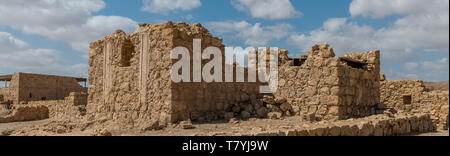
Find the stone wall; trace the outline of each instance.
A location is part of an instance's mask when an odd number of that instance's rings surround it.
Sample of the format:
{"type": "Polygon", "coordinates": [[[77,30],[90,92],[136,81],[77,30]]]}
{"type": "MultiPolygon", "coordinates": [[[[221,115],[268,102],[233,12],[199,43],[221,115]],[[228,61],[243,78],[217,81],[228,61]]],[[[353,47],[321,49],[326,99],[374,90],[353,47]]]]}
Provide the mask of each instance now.
{"type": "Polygon", "coordinates": [[[433,121],[436,125],[437,125],[438,129],[444,130],[448,130],[449,128],[449,104],[441,103],[439,105],[438,103],[430,113],[433,121]]]}
{"type": "Polygon", "coordinates": [[[76,79],[71,77],[67,77],[46,75],[31,74],[21,73],[17,73],[19,80],[19,85],[18,100],[26,102],[30,101],[51,100],[59,100],[63,99],[68,96],[72,92],[81,92],[86,90],[80,85],[79,85],[76,79]]]}
{"type": "Polygon", "coordinates": [[[5,95],[9,94],[9,89],[7,88],[0,88],[0,103],[2,101],[6,101],[7,97],[6,99],[5,95]]]}
{"type": "Polygon", "coordinates": [[[86,115],[87,95],[86,93],[78,92],[71,92],[70,95],[63,100],[59,100],[39,101],[33,101],[28,103],[27,105],[38,106],[43,106],[48,108],[49,112],[49,118],[53,119],[54,120],[71,120],[80,119],[86,115]]]}
{"type": "Polygon", "coordinates": [[[275,95],[277,99],[285,99],[291,106],[294,112],[299,115],[304,115],[310,120],[324,120],[347,119],[353,117],[362,117],[374,114],[376,105],[379,99],[379,75],[380,55],[379,51],[373,51],[358,54],[354,53],[348,54],[340,58],[335,57],[334,50],[327,45],[314,45],[307,54],[302,56],[298,59],[292,59],[288,57],[286,52],[280,54],[279,81],[279,87],[275,95]]]}
{"type": "MultiPolygon", "coordinates": [[[[215,71],[212,73],[221,72],[225,81],[225,67],[231,67],[225,64],[224,46],[221,39],[215,38],[203,27],[199,24],[174,23],[168,22],[164,24],[141,24],[139,28],[135,33],[128,35],[119,30],[101,40],[91,43],[90,55],[88,113],[96,118],[118,119],[153,125],[156,123],[162,125],[184,120],[207,121],[238,116],[243,117],[260,117],[265,115],[274,108],[281,109],[279,113],[291,115],[295,114],[313,116],[317,120],[344,119],[352,117],[362,117],[376,113],[374,108],[379,99],[379,50],[360,54],[353,53],[341,58],[335,57],[333,50],[326,45],[315,45],[308,54],[299,59],[292,59],[287,56],[287,51],[280,50],[279,68],[280,86],[274,98],[280,103],[265,103],[259,91],[260,82],[248,82],[248,77],[244,78],[244,82],[238,82],[235,78],[234,83],[218,82],[209,83],[203,82],[190,82],[172,83],[170,76],[171,67],[180,59],[170,59],[170,52],[176,47],[184,47],[190,52],[191,70],[191,80],[193,80],[194,54],[194,39],[201,39],[200,51],[202,51],[211,46],[219,48],[222,52],[222,71],[215,71]]],[[[200,67],[204,67],[210,60],[203,60],[200,67]]],[[[251,68],[244,68],[245,76],[248,72],[251,68]]]]}
{"type": "Polygon", "coordinates": [[[19,75],[15,74],[12,76],[12,80],[11,80],[8,88],[0,88],[0,94],[3,94],[4,98],[4,101],[10,101],[7,103],[18,103],[17,94],[18,96],[18,87],[19,85],[18,76],[19,75]]]}
{"type": "Polygon", "coordinates": [[[321,123],[307,124],[303,125],[296,129],[286,130],[281,131],[281,130],[276,131],[260,132],[253,134],[249,134],[255,136],[393,136],[408,135],[416,133],[433,132],[437,130],[431,119],[429,114],[415,114],[413,115],[398,115],[394,117],[389,117],[381,115],[368,117],[359,119],[353,119],[341,121],[330,123],[321,123]]]}
{"type": "Polygon", "coordinates": [[[48,108],[44,106],[34,105],[16,105],[18,106],[14,106],[12,110],[13,110],[11,114],[4,116],[0,116],[0,123],[16,122],[25,121],[29,121],[40,120],[49,118],[49,110],[48,108]]]}
{"type": "Polygon", "coordinates": [[[61,100],[68,96],[72,92],[86,92],[87,88],[82,87],[75,78],[71,77],[56,76],[48,75],[33,74],[23,73],[15,73],[12,77],[9,87],[0,89],[0,95],[4,95],[4,101],[9,101],[14,104],[24,104],[30,101],[53,100],[61,100]]]}
{"type": "MultiPolygon", "coordinates": [[[[89,65],[89,96],[88,113],[96,118],[104,118],[116,120],[130,120],[139,126],[147,124],[151,127],[156,124],[162,125],[183,120],[211,120],[219,118],[237,101],[248,100],[244,95],[251,96],[256,96],[250,86],[246,88],[244,83],[236,84],[220,82],[208,83],[192,83],[184,82],[175,84],[171,81],[170,72],[172,65],[179,60],[170,60],[170,52],[176,47],[182,46],[188,49],[191,55],[191,70],[193,57],[193,39],[201,39],[201,51],[211,46],[217,47],[222,50],[222,57],[224,47],[221,39],[215,38],[203,27],[199,24],[173,23],[169,22],[164,24],[141,24],[139,28],[135,33],[128,35],[121,31],[117,31],[101,40],[91,43],[89,65]]],[[[226,62],[222,59],[223,68],[226,62]]],[[[202,66],[209,60],[204,60],[202,66]]]]}
{"type": "Polygon", "coordinates": [[[428,92],[424,85],[423,81],[417,80],[397,80],[393,81],[381,81],[381,103],[388,109],[393,109],[399,112],[410,112],[414,113],[419,112],[430,112],[432,116],[434,122],[438,125],[440,129],[448,128],[448,119],[449,93],[448,91],[436,91],[428,92]]]}

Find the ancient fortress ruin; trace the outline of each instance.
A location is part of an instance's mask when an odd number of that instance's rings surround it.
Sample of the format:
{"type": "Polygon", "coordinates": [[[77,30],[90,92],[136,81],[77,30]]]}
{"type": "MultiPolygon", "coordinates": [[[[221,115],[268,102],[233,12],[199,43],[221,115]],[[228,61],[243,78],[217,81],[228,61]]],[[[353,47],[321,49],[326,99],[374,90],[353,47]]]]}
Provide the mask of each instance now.
{"type": "MultiPolygon", "coordinates": [[[[272,94],[260,94],[260,86],[268,83],[250,81],[247,75],[252,71],[257,71],[260,63],[257,58],[250,58],[251,65],[243,68],[235,63],[229,64],[225,62],[225,55],[222,40],[213,36],[201,24],[192,24],[167,22],[163,24],[140,24],[138,29],[131,35],[119,30],[98,41],[91,43],[89,54],[89,85],[87,93],[79,90],[70,90],[71,94],[52,97],[49,92],[44,95],[34,94],[46,98],[41,101],[29,102],[21,106],[46,107],[50,118],[61,118],[117,121],[125,125],[143,130],[157,129],[184,121],[203,122],[234,119],[265,118],[276,119],[286,116],[302,116],[306,122],[345,123],[341,126],[330,126],[330,132],[322,135],[344,135],[343,131],[356,135],[369,127],[376,129],[364,135],[398,135],[413,132],[434,131],[438,126],[441,130],[448,128],[448,92],[428,92],[421,81],[406,80],[402,81],[387,81],[380,74],[380,51],[371,51],[363,53],[349,53],[342,57],[336,57],[333,49],[327,44],[314,46],[305,54],[297,58],[289,58],[287,50],[276,50],[278,57],[275,64],[278,68],[278,90],[272,94]],[[218,47],[222,52],[222,70],[213,71],[222,75],[225,81],[225,69],[234,69],[233,73],[244,72],[244,82],[234,78],[232,82],[216,82],[208,83],[203,81],[199,83],[187,82],[174,83],[171,79],[171,69],[179,59],[171,59],[171,50],[177,47],[186,47],[190,53],[191,70],[194,62],[194,39],[201,39],[201,52],[210,47],[218,47]],[[364,126],[349,126],[347,119],[353,120],[357,118],[364,126]],[[332,128],[338,129],[340,133],[331,133],[332,128]],[[392,132],[395,126],[400,127],[400,131],[392,132]],[[389,117],[375,117],[381,114],[389,117]],[[61,100],[61,96],[69,96],[61,100]],[[401,118],[395,115],[401,113],[401,118]],[[414,113],[429,113],[418,115],[414,113]]],[[[266,53],[270,59],[272,48],[250,51],[248,55],[266,53]]],[[[201,61],[202,67],[215,58],[201,61]]],[[[305,129],[295,131],[296,136],[304,133],[305,129]]],[[[20,105],[22,100],[16,98],[15,104],[20,105]]],[[[273,67],[267,63],[268,70],[273,67]]],[[[0,101],[5,101],[1,94],[0,101]]],[[[192,71],[189,76],[194,77],[192,71]]],[[[260,135],[274,135],[264,133],[260,135]]],[[[309,127],[308,132],[313,130],[309,127]]]]}

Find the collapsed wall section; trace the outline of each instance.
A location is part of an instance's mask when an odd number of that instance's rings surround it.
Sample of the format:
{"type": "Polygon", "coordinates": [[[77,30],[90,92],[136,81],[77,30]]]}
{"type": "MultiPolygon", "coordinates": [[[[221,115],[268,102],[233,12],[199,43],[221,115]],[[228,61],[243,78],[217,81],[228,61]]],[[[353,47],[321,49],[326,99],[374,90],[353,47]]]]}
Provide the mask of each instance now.
{"type": "Polygon", "coordinates": [[[298,59],[292,59],[288,58],[286,53],[280,55],[279,80],[279,86],[278,91],[274,94],[278,98],[284,98],[291,104],[295,113],[301,115],[305,115],[308,120],[325,120],[346,119],[354,117],[363,117],[375,114],[375,107],[379,99],[379,75],[380,55],[379,51],[371,51],[366,53],[356,54],[357,53],[349,54],[341,58],[336,58],[332,48],[326,45],[315,45],[309,50],[308,54],[302,56],[298,59]]]}
{"type": "Polygon", "coordinates": [[[95,118],[100,119],[129,120],[138,120],[152,122],[152,120],[161,120],[167,122],[170,120],[170,78],[169,73],[170,69],[169,54],[165,54],[171,50],[172,42],[170,39],[171,29],[162,25],[155,25],[155,27],[148,27],[147,30],[141,30],[134,34],[127,35],[122,31],[117,31],[101,40],[91,43],[90,57],[89,62],[90,66],[89,71],[89,91],[87,113],[95,118]]]}
{"type": "Polygon", "coordinates": [[[393,81],[381,81],[381,103],[388,109],[393,109],[399,112],[415,113],[420,112],[429,112],[432,116],[434,123],[437,124],[440,129],[448,129],[448,121],[449,91],[435,91],[429,92],[426,88],[423,81],[419,80],[395,80],[393,81]]]}
{"type": "MultiPolygon", "coordinates": [[[[190,76],[193,81],[193,39],[201,39],[201,52],[210,46],[221,49],[222,63],[222,71],[214,69],[214,72],[219,72],[223,74],[225,66],[224,47],[222,40],[214,37],[203,27],[199,24],[174,23],[168,22],[163,24],[141,24],[139,28],[135,33],[128,35],[121,31],[117,31],[101,40],[91,43],[89,77],[89,94],[87,112],[95,118],[103,118],[117,120],[125,120],[131,124],[148,126],[161,125],[186,120],[212,120],[222,117],[232,103],[248,99],[242,95],[256,96],[257,92],[252,90],[246,83],[225,83],[224,81],[208,83],[204,82],[188,82],[174,83],[171,79],[171,68],[179,59],[170,59],[171,51],[177,47],[183,47],[188,49],[190,53],[190,76]]],[[[202,69],[211,60],[203,60],[201,64],[202,69]]]]}

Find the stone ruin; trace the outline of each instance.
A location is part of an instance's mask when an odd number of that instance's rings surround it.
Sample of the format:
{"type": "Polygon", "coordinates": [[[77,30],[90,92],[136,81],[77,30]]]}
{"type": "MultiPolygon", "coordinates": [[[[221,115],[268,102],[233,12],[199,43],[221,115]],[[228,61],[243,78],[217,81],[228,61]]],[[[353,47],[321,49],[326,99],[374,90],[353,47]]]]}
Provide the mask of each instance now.
{"type": "Polygon", "coordinates": [[[396,80],[394,81],[382,81],[380,90],[381,90],[381,107],[393,111],[400,113],[429,113],[433,121],[438,127],[440,129],[448,129],[449,123],[449,91],[429,91],[425,86],[423,81],[419,80],[396,80]]]}
{"type": "Polygon", "coordinates": [[[6,75],[0,76],[0,81],[5,81],[5,87],[0,88],[0,123],[23,121],[27,121],[40,120],[50,118],[63,120],[76,117],[76,112],[82,111],[82,109],[72,108],[78,106],[87,104],[87,89],[78,83],[86,82],[86,79],[80,78],[37,74],[21,73],[16,73],[12,75],[6,75]],[[63,114],[72,114],[70,115],[61,115],[63,114]]]}
{"type": "Polygon", "coordinates": [[[58,76],[37,74],[23,73],[17,73],[10,75],[6,75],[0,76],[0,82],[5,82],[5,87],[0,88],[0,95],[5,98],[1,101],[6,101],[11,104],[24,104],[33,101],[58,100],[61,100],[68,96],[72,92],[86,92],[87,88],[83,87],[78,83],[86,82],[86,78],[81,78],[58,76]]]}
{"type": "MultiPolygon", "coordinates": [[[[172,83],[170,71],[176,60],[169,59],[171,50],[179,46],[188,48],[193,57],[193,39],[201,39],[201,51],[211,46],[218,47],[224,51],[224,46],[221,39],[213,37],[206,29],[199,24],[173,23],[169,22],[164,24],[141,24],[139,28],[135,33],[127,35],[122,31],[117,31],[101,40],[91,43],[90,55],[88,113],[98,118],[104,118],[116,120],[132,120],[139,125],[154,127],[154,125],[165,125],[185,120],[202,121],[210,121],[225,117],[227,110],[232,110],[235,104],[255,99],[259,96],[257,83],[232,83],[218,82],[208,83],[204,82],[198,83],[172,83]]],[[[234,66],[225,64],[223,59],[223,66],[234,66]]],[[[207,63],[202,62],[202,67],[207,63]]],[[[222,58],[225,58],[224,52],[222,58]]]]}
{"type": "Polygon", "coordinates": [[[372,51],[364,53],[351,53],[339,58],[335,56],[333,49],[326,45],[315,45],[309,50],[307,54],[303,55],[298,58],[292,59],[287,57],[287,51],[283,51],[280,57],[282,59],[279,69],[279,91],[275,93],[275,97],[279,99],[285,99],[292,109],[295,114],[301,115],[305,115],[308,120],[338,120],[363,117],[375,114],[376,106],[380,98],[379,89],[380,84],[378,75],[380,71],[380,51],[372,51]]]}
{"type": "MultiPolygon", "coordinates": [[[[170,51],[178,46],[187,47],[192,55],[194,39],[202,39],[201,51],[211,46],[220,47],[224,59],[224,46],[221,39],[215,38],[204,28],[199,24],[173,23],[169,22],[164,24],[141,24],[139,28],[135,33],[128,35],[121,31],[117,31],[101,40],[91,43],[89,77],[89,96],[88,113],[99,118],[104,118],[116,120],[133,120],[138,122],[164,125],[186,120],[199,121],[208,121],[226,118],[241,117],[246,118],[279,115],[302,115],[311,120],[335,120],[369,116],[374,114],[380,97],[379,93],[380,51],[372,51],[365,53],[352,53],[339,58],[335,56],[333,49],[325,45],[315,45],[307,54],[297,58],[289,58],[287,50],[279,50],[279,73],[280,85],[277,92],[272,95],[261,95],[258,88],[261,83],[248,82],[247,76],[245,82],[181,83],[173,83],[170,78],[170,69],[177,60],[170,59],[170,51]]],[[[242,67],[226,64],[222,60],[224,66],[242,67]]],[[[207,60],[202,62],[202,67],[206,64],[207,60]]],[[[259,49],[256,53],[264,51],[259,49]]],[[[246,73],[250,68],[245,68],[246,73]]]]}
{"type": "MultiPolygon", "coordinates": [[[[371,51],[363,53],[349,53],[341,57],[336,57],[333,49],[328,44],[312,46],[308,53],[297,58],[289,58],[287,50],[276,50],[279,86],[274,94],[261,94],[259,87],[268,83],[251,82],[247,74],[251,71],[258,70],[259,60],[250,56],[249,67],[242,67],[234,63],[226,65],[223,41],[213,36],[201,24],[192,24],[167,22],[163,24],[140,24],[138,29],[131,35],[119,30],[98,41],[91,43],[89,54],[89,86],[88,93],[73,93],[63,100],[29,102],[28,106],[18,113],[30,110],[33,105],[40,109],[34,112],[48,112],[47,116],[37,114],[35,118],[69,119],[73,120],[86,119],[92,121],[112,121],[119,124],[119,128],[128,128],[144,130],[159,129],[171,124],[223,120],[258,118],[278,119],[287,116],[301,116],[304,120],[313,122],[282,134],[277,132],[260,132],[251,135],[288,135],[305,136],[329,135],[333,136],[348,135],[400,135],[415,132],[425,132],[448,128],[448,92],[428,92],[421,81],[404,80],[400,81],[386,81],[384,75],[380,75],[380,51],[371,51]],[[220,73],[226,80],[225,73],[227,69],[234,69],[234,75],[245,75],[242,82],[235,77],[232,82],[193,83],[184,82],[176,83],[171,80],[171,68],[180,59],[171,59],[170,52],[177,47],[185,47],[190,51],[191,69],[193,69],[194,39],[201,39],[201,52],[211,46],[220,48],[222,57],[222,71],[213,71],[220,73]]],[[[269,57],[275,49],[268,48],[250,51],[248,56],[264,53],[269,57]]],[[[215,58],[200,62],[201,68],[215,58]]],[[[0,122],[16,118],[11,115],[6,118],[0,118],[0,122]]],[[[267,69],[272,68],[267,61],[267,69]]],[[[190,77],[194,77],[191,70],[190,77]]]]}

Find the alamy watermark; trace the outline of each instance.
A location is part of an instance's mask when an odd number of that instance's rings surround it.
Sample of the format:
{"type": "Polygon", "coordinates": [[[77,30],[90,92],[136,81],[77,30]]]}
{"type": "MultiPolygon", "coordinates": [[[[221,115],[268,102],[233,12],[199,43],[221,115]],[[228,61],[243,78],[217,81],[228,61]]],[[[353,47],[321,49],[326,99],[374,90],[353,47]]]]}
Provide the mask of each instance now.
{"type": "Polygon", "coordinates": [[[251,47],[244,49],[240,47],[225,47],[225,55],[233,59],[233,62],[240,62],[243,66],[246,60],[248,64],[247,81],[245,81],[244,68],[236,68],[236,73],[234,67],[230,65],[224,65],[224,55],[219,47],[208,47],[202,51],[201,40],[199,39],[193,39],[193,57],[187,47],[176,47],[171,52],[171,59],[177,59],[178,61],[172,66],[171,73],[171,80],[176,83],[187,82],[192,82],[197,83],[204,82],[208,83],[221,82],[237,83],[242,82],[255,83],[257,82],[269,84],[260,86],[260,93],[276,93],[278,86],[278,48],[273,47],[269,48],[264,47],[257,50],[251,47]],[[203,63],[203,60],[211,60],[207,63],[203,63]],[[191,61],[192,63],[192,69],[191,69],[191,61]],[[192,74],[192,80],[191,77],[191,72],[192,74]]]}

